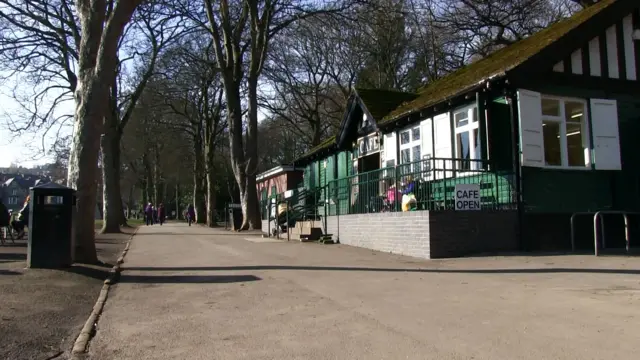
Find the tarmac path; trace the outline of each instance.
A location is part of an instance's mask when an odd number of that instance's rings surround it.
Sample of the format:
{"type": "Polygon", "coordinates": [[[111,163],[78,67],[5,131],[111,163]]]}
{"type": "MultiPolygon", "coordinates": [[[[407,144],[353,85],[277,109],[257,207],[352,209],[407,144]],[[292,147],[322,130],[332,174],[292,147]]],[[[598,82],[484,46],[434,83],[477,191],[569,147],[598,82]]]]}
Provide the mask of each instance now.
{"type": "Polygon", "coordinates": [[[120,282],[111,290],[88,354],[92,360],[199,359],[476,359],[637,359],[640,352],[640,258],[577,256],[545,256],[485,257],[445,260],[421,260],[339,245],[324,245],[263,239],[257,234],[235,233],[179,223],[169,223],[162,226],[143,226],[133,239],[120,282]]]}

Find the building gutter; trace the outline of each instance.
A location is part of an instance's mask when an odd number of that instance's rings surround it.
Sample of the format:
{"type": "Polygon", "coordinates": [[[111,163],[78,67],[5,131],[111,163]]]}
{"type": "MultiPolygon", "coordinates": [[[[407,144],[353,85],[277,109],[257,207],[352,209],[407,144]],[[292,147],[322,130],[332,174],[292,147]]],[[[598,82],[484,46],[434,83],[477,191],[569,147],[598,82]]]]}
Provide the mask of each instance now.
{"type": "Polygon", "coordinates": [[[280,174],[292,171],[302,171],[302,169],[292,166],[286,165],[282,165],[284,166],[278,166],[260,174],[256,177],[256,181],[262,181],[280,174]]]}
{"type": "Polygon", "coordinates": [[[518,221],[518,234],[519,250],[525,250],[524,238],[523,231],[524,215],[522,191],[521,171],[522,169],[520,160],[521,156],[520,145],[520,138],[519,117],[517,103],[517,96],[514,90],[510,90],[506,96],[510,107],[510,119],[512,131],[512,155],[513,167],[515,175],[515,187],[518,221]]]}

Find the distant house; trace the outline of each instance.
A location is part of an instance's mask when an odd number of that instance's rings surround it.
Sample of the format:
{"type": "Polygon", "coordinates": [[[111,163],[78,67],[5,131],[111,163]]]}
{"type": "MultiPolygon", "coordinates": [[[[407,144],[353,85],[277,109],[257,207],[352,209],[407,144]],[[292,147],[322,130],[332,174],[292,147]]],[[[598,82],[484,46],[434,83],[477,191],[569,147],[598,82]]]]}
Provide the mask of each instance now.
{"type": "Polygon", "coordinates": [[[51,181],[46,177],[26,175],[9,175],[3,174],[3,181],[0,185],[0,196],[9,210],[17,211],[21,209],[25,200],[29,193],[30,188],[39,184],[51,181]]]}
{"type": "Polygon", "coordinates": [[[269,198],[274,197],[285,192],[285,191],[295,189],[301,185],[303,177],[303,169],[285,165],[281,165],[262,173],[257,176],[257,189],[260,199],[264,201],[269,198]]]}

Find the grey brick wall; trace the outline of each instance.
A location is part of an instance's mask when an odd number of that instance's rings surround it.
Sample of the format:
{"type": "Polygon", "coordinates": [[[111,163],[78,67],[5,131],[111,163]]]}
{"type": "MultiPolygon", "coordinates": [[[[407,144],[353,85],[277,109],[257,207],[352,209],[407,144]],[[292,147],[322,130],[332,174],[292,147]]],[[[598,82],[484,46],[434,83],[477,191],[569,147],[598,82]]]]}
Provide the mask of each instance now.
{"type": "Polygon", "coordinates": [[[429,241],[429,212],[425,211],[410,212],[384,213],[331,216],[327,218],[327,232],[333,234],[334,240],[339,239],[340,243],[385,252],[423,258],[430,258],[429,241]]]}
{"type": "Polygon", "coordinates": [[[267,220],[262,220],[262,227],[261,229],[263,234],[269,234],[269,221],[267,220]]]}
{"type": "Polygon", "coordinates": [[[327,217],[327,232],[333,234],[334,240],[339,239],[340,243],[385,252],[422,258],[438,258],[462,256],[482,252],[508,251],[517,250],[517,216],[515,212],[457,212],[451,211],[441,212],[415,211],[413,212],[383,213],[331,216],[327,217]]]}

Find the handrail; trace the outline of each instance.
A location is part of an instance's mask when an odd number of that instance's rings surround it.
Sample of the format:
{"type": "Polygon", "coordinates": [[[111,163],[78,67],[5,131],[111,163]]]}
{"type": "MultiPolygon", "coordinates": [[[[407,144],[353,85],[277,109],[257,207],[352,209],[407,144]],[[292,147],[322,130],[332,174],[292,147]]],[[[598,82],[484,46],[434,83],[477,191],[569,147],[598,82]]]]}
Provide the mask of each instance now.
{"type": "Polygon", "coordinates": [[[594,216],[594,252],[595,256],[599,256],[599,252],[598,243],[599,235],[597,227],[598,223],[598,219],[600,219],[601,227],[603,249],[606,245],[606,238],[604,228],[604,221],[601,215],[606,214],[619,214],[623,215],[625,227],[625,232],[626,252],[629,253],[630,249],[629,226],[628,215],[631,214],[640,214],[640,213],[636,212],[618,211],[597,211],[594,216]]]}
{"type": "Polygon", "coordinates": [[[577,213],[573,213],[570,219],[571,237],[571,246],[572,252],[576,251],[575,241],[574,220],[576,216],[583,215],[589,215],[596,214],[593,212],[575,212],[577,213]]]}

